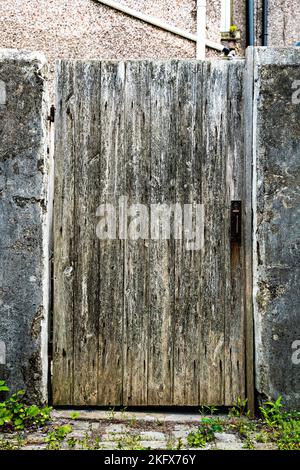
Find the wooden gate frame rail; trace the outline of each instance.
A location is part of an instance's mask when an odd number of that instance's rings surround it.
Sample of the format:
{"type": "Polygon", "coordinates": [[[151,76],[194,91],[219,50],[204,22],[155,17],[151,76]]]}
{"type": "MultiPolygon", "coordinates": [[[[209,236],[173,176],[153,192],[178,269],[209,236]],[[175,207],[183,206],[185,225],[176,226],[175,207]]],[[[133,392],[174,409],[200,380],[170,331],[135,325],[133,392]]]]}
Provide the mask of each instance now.
{"type": "Polygon", "coordinates": [[[244,212],[243,237],[245,246],[244,249],[244,273],[245,277],[244,284],[245,331],[245,338],[246,380],[246,395],[248,399],[248,408],[252,417],[254,416],[256,407],[255,398],[255,369],[254,365],[255,361],[254,352],[254,323],[253,300],[253,202],[252,198],[253,190],[253,142],[254,136],[253,127],[255,123],[253,122],[254,72],[254,48],[252,47],[247,49],[246,54],[244,76],[244,136],[245,152],[244,175],[244,212]]]}
{"type": "MultiPolygon", "coordinates": [[[[256,409],[255,388],[255,382],[254,331],[253,292],[253,216],[253,143],[254,136],[253,127],[255,123],[253,122],[254,80],[254,48],[252,47],[247,49],[246,53],[244,75],[244,105],[243,109],[244,117],[244,140],[245,150],[244,173],[244,191],[242,203],[242,239],[244,246],[244,297],[245,319],[245,344],[246,388],[247,406],[252,418],[255,414],[256,409]]],[[[49,346],[48,351],[49,358],[48,381],[48,392],[49,402],[52,402],[52,359],[53,357],[52,344],[49,336],[48,341],[49,346]]],[[[50,123],[54,123],[54,117],[55,109],[52,105],[48,119],[50,123]]],[[[53,134],[50,140],[49,153],[54,154],[53,134]]],[[[53,286],[51,282],[50,300],[53,305],[53,286]]],[[[53,275],[53,256],[51,259],[51,280],[53,275]]],[[[51,248],[53,251],[53,234],[51,240],[51,248]]]]}

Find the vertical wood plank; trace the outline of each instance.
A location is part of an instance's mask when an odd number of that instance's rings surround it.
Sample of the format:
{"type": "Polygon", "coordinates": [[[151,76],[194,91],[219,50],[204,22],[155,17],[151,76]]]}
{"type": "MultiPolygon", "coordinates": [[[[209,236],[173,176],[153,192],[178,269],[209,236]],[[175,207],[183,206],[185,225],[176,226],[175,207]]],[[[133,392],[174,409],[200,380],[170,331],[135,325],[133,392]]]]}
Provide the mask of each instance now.
{"type": "MultiPolygon", "coordinates": [[[[235,402],[238,397],[245,398],[245,319],[243,294],[244,290],[244,237],[240,246],[237,242],[231,242],[228,236],[225,246],[226,266],[226,299],[225,322],[225,405],[230,405],[235,402]]],[[[225,120],[227,128],[226,132],[227,152],[226,172],[227,198],[227,212],[225,232],[230,234],[230,206],[232,200],[241,200],[244,207],[245,202],[243,193],[244,187],[243,171],[244,167],[244,145],[243,94],[243,79],[244,67],[243,63],[229,64],[227,74],[228,103],[226,119],[225,120]]]]}
{"type": "Polygon", "coordinates": [[[245,314],[245,338],[246,360],[245,366],[246,372],[246,393],[248,400],[248,406],[253,417],[255,409],[255,397],[254,392],[255,388],[254,379],[254,334],[253,299],[253,260],[252,256],[253,250],[252,242],[253,220],[252,188],[253,182],[253,128],[255,124],[253,120],[254,86],[254,48],[248,48],[245,73],[244,98],[244,107],[243,109],[244,115],[250,117],[250,122],[245,124],[245,159],[243,176],[244,186],[243,194],[245,203],[243,209],[243,216],[244,220],[243,224],[244,254],[244,292],[245,314]]]}
{"type": "MultiPolygon", "coordinates": [[[[134,240],[128,239],[125,245],[124,274],[125,291],[124,296],[124,370],[123,403],[128,406],[133,405],[147,405],[148,335],[149,311],[149,257],[148,253],[149,241],[149,231],[145,234],[141,234],[141,239],[134,240]]],[[[126,62],[125,107],[125,142],[126,164],[126,195],[128,199],[128,206],[135,204],[144,204],[149,218],[150,144],[150,82],[149,78],[150,70],[148,62],[135,62],[126,62]]],[[[132,215],[128,214],[129,230],[134,220],[132,215]]],[[[140,217],[144,214],[140,212],[136,215],[140,217]]],[[[141,226],[136,227],[140,230],[141,226]]]]}
{"type": "MultiPolygon", "coordinates": [[[[148,382],[148,405],[167,405],[172,403],[173,377],[173,323],[174,301],[174,250],[172,241],[163,239],[157,240],[151,239],[149,243],[149,313],[148,382]]],[[[171,105],[173,98],[173,90],[176,71],[172,62],[153,62],[151,76],[151,155],[150,204],[168,204],[174,201],[174,153],[175,136],[172,127],[171,105]]]]}
{"type": "MultiPolygon", "coordinates": [[[[200,382],[199,371],[201,363],[200,348],[201,326],[201,312],[200,308],[201,288],[202,255],[200,249],[189,250],[185,231],[183,229],[184,239],[175,241],[175,257],[174,261],[175,275],[175,302],[173,338],[174,344],[174,371],[173,400],[176,405],[198,405],[200,401],[200,382]]],[[[173,119],[176,123],[176,154],[169,158],[175,158],[175,199],[183,209],[185,204],[192,204],[195,215],[196,205],[201,203],[201,177],[202,155],[198,148],[201,138],[200,126],[201,118],[199,114],[201,107],[202,64],[195,61],[179,61],[176,77],[176,94],[172,111],[173,119]]],[[[196,230],[194,215],[192,230],[196,230]]]]}
{"type": "Polygon", "coordinates": [[[75,244],[74,223],[74,122],[76,111],[74,100],[74,74],[73,63],[69,61],[59,61],[57,65],[57,82],[56,87],[57,93],[55,139],[55,165],[54,198],[54,220],[53,224],[54,234],[54,274],[53,337],[53,373],[52,390],[54,403],[58,405],[66,405],[73,404],[73,371],[74,361],[73,338],[74,274],[74,255],[76,248],[75,244]]]}
{"type": "Polygon", "coordinates": [[[99,253],[96,235],[96,211],[99,194],[99,169],[100,133],[99,105],[100,99],[100,68],[98,63],[75,61],[75,103],[76,107],[75,128],[75,186],[74,193],[76,261],[74,283],[74,405],[95,405],[98,401],[97,384],[98,355],[99,315],[98,303],[99,293],[99,272],[97,268],[99,263],[99,253]]]}
{"type": "Polygon", "coordinates": [[[201,403],[220,405],[224,403],[224,341],[225,321],[224,300],[225,278],[225,263],[224,259],[225,239],[229,235],[224,232],[226,212],[225,179],[226,158],[224,158],[224,141],[222,136],[224,119],[224,103],[226,103],[226,80],[223,76],[226,65],[222,62],[205,62],[203,68],[203,76],[210,78],[203,81],[203,110],[202,114],[203,138],[202,144],[205,157],[202,169],[202,195],[205,208],[205,235],[203,257],[203,269],[201,307],[202,314],[201,351],[201,368],[200,372],[201,394],[201,403]]]}
{"type": "MultiPolygon", "coordinates": [[[[99,268],[100,274],[99,297],[99,345],[98,396],[98,405],[122,405],[123,377],[123,350],[124,308],[124,242],[118,236],[116,240],[99,240],[100,251],[99,268]]],[[[101,120],[101,147],[99,163],[101,170],[100,180],[99,203],[106,204],[112,204],[118,210],[119,196],[125,194],[126,183],[125,172],[125,155],[124,100],[125,66],[123,62],[115,62],[103,61],[101,65],[101,102],[100,106],[101,120]]]]}

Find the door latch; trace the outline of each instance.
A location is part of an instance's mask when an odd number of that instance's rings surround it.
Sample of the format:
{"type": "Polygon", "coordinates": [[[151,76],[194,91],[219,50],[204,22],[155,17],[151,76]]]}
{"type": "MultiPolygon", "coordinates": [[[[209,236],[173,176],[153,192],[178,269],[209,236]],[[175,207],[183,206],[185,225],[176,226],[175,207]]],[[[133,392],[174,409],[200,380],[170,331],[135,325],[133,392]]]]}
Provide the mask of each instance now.
{"type": "Polygon", "coordinates": [[[231,201],[231,242],[235,242],[241,245],[242,220],[241,201],[231,201]]]}

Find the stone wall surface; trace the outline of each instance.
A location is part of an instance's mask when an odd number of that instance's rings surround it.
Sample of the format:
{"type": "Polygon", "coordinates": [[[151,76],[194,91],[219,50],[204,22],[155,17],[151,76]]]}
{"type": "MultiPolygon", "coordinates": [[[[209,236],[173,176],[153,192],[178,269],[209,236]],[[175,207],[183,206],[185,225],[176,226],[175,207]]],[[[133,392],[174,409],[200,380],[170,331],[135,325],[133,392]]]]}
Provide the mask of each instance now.
{"type": "Polygon", "coordinates": [[[273,49],[259,48],[250,50],[248,58],[253,55],[254,66],[253,149],[254,179],[253,197],[254,217],[254,303],[256,366],[256,387],[261,398],[276,398],[280,395],[291,408],[300,406],[300,299],[299,295],[300,277],[300,48],[273,49]]]}
{"type": "Polygon", "coordinates": [[[45,59],[42,54],[0,49],[0,229],[0,365],[1,378],[5,378],[12,390],[25,388],[30,399],[43,402],[47,396],[47,362],[48,272],[47,246],[48,240],[47,223],[47,180],[48,168],[46,139],[47,135],[47,99],[45,85],[45,59]]]}

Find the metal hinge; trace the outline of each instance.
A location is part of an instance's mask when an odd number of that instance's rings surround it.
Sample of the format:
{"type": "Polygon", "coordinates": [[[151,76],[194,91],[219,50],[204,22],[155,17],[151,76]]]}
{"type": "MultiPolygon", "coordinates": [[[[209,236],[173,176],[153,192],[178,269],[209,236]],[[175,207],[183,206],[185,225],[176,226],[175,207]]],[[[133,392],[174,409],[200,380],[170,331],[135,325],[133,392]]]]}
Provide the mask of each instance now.
{"type": "Polygon", "coordinates": [[[231,242],[235,242],[241,245],[242,221],[241,201],[231,201],[231,242]]]}
{"type": "Polygon", "coordinates": [[[52,123],[54,123],[55,119],[55,107],[53,104],[50,108],[50,112],[48,118],[48,120],[52,123]]]}

